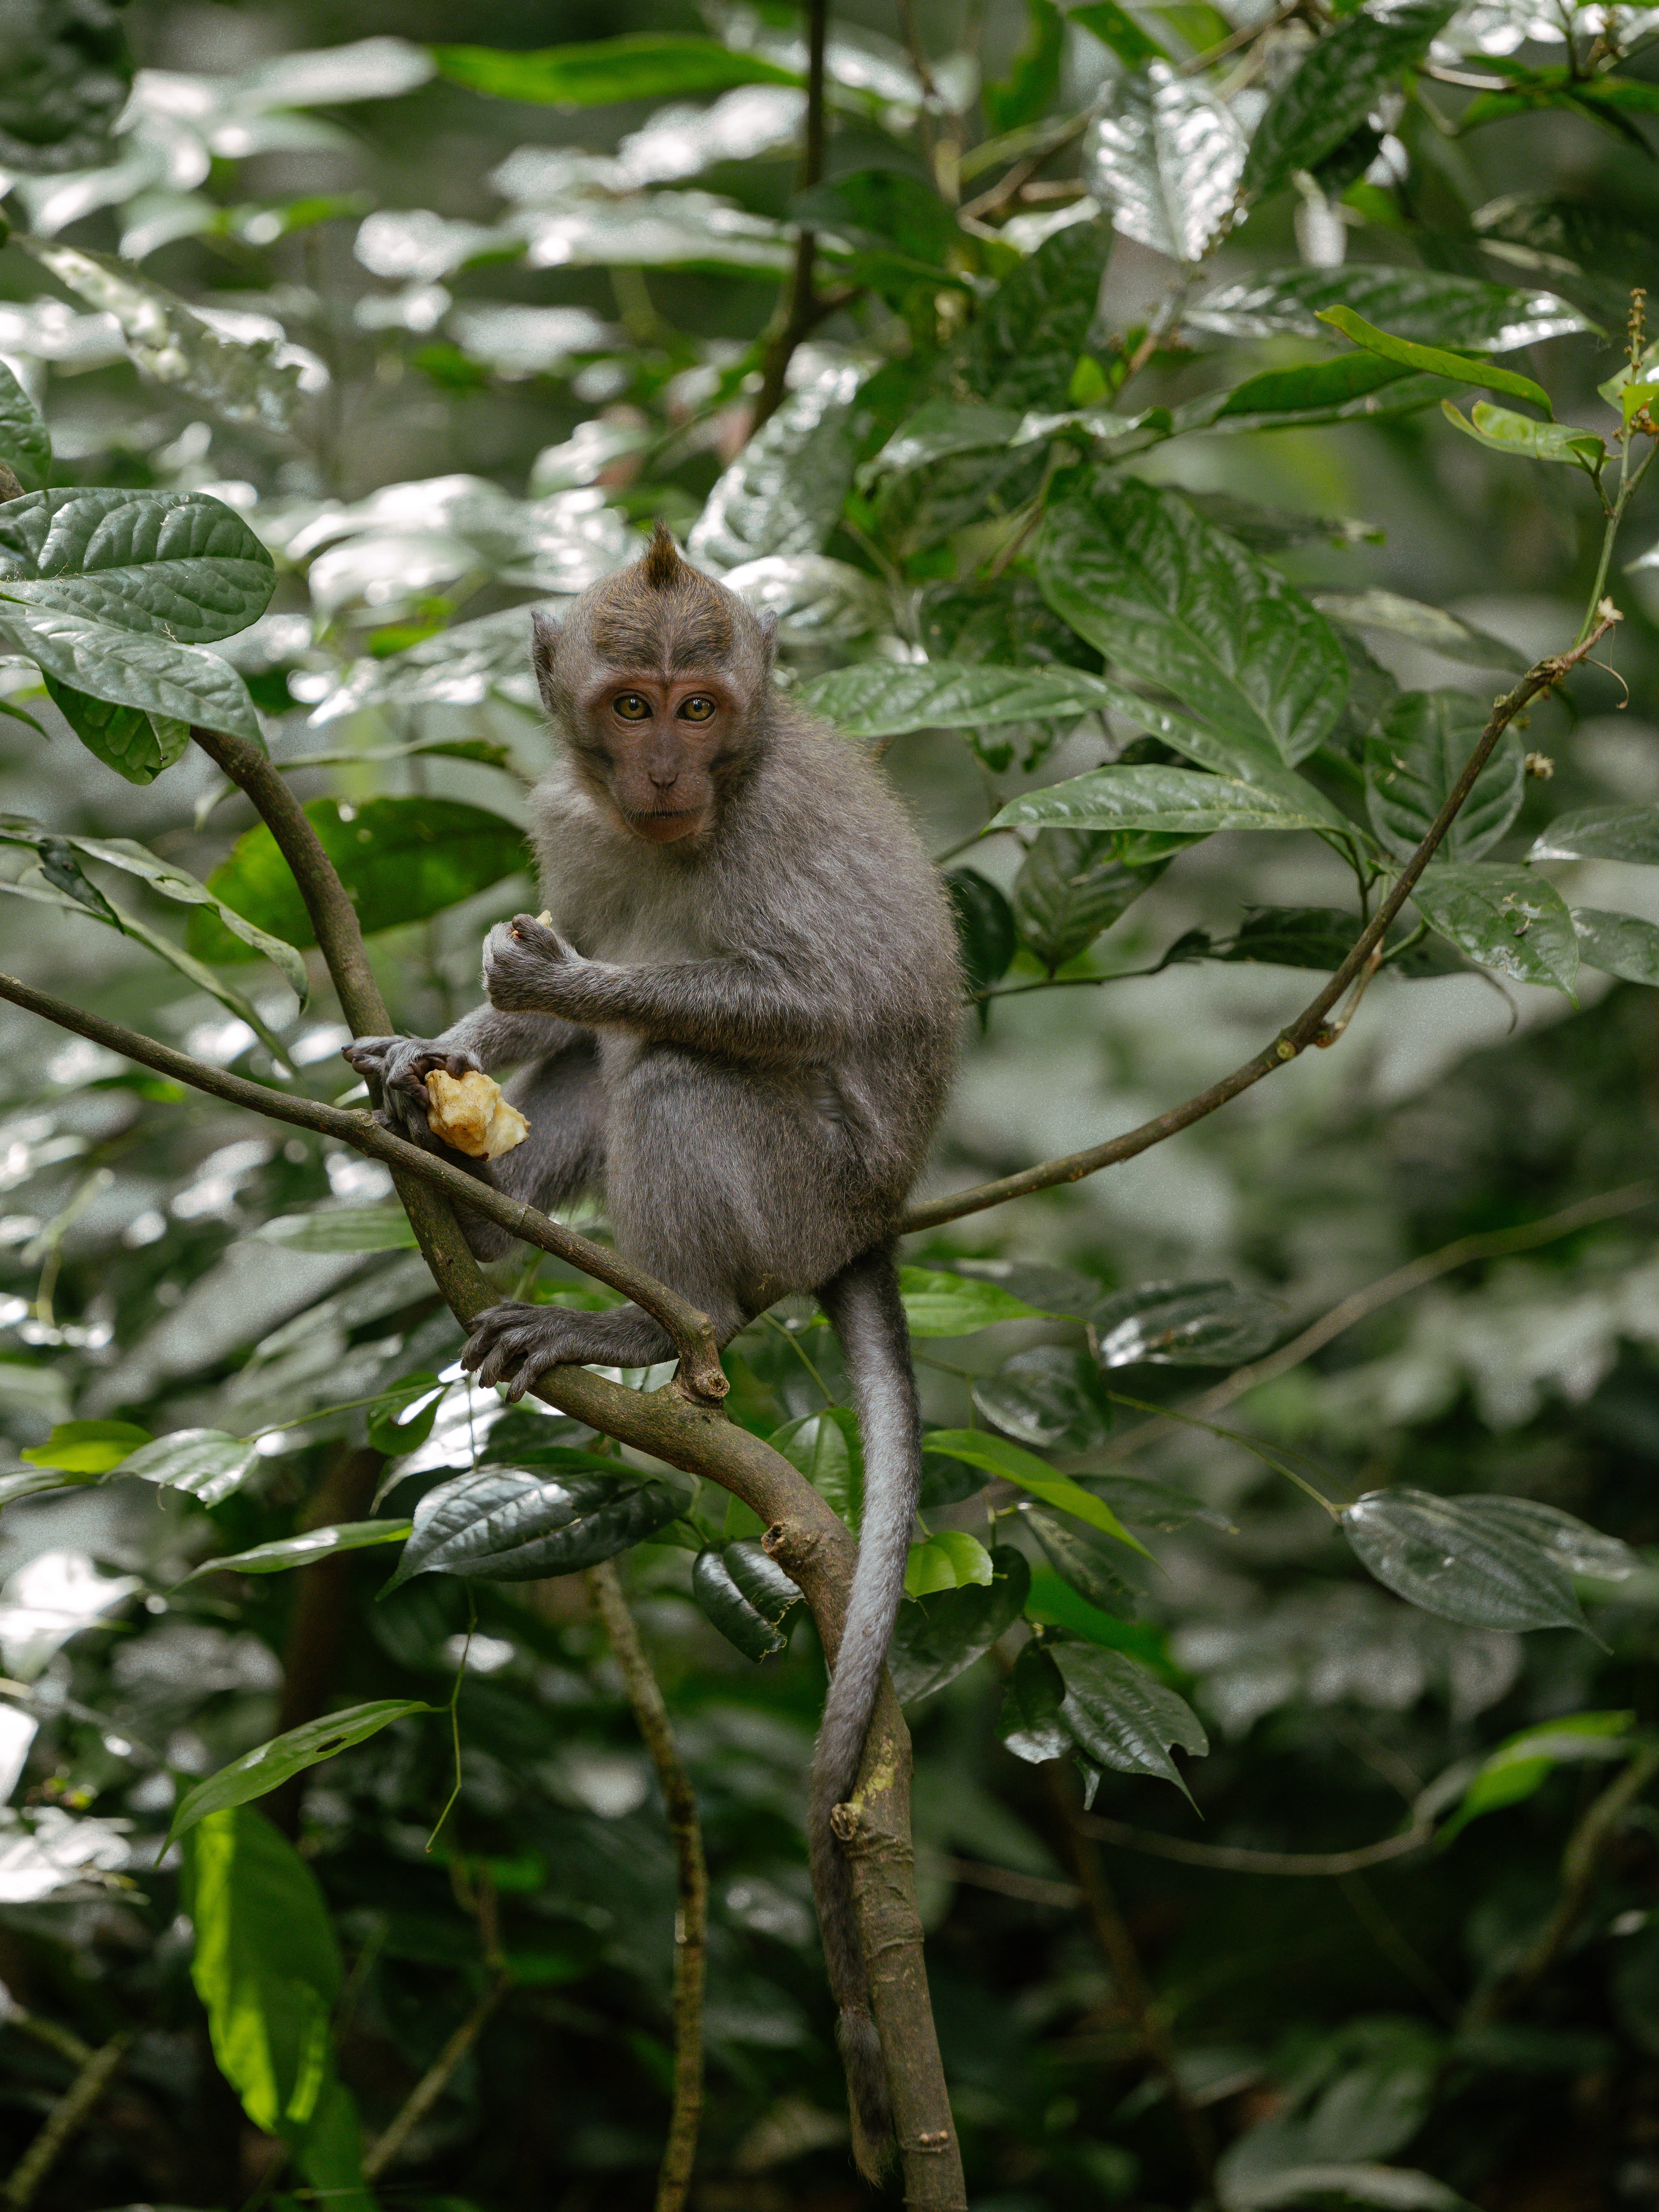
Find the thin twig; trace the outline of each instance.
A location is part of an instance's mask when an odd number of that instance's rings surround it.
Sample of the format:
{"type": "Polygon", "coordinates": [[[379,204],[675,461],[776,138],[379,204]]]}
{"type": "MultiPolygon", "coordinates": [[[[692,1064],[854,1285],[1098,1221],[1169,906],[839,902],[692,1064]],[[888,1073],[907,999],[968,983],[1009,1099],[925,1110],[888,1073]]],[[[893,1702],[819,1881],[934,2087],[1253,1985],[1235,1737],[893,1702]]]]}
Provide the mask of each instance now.
{"type": "MultiPolygon", "coordinates": [[[[811,227],[803,227],[798,234],[795,257],[775,335],[768,349],[750,428],[751,437],[771,416],[784,398],[788,367],[795,351],[822,317],[814,283],[817,235],[811,227]]],[[[805,140],[798,186],[804,193],[822,179],[825,142],[825,53],[829,0],[807,0],[808,76],[805,140]]]]}
{"type": "Polygon", "coordinates": [[[423,2075],[396,2115],[363,2158],[362,2171],[366,2181],[374,2182],[401,2154],[411,2132],[437,2101],[511,1985],[510,1977],[497,1975],[483,1992],[467,2016],[453,2032],[428,2071],[423,2075]]]}
{"type": "Polygon", "coordinates": [[[1263,1050],[1215,1085],[1127,1133],[1100,1145],[911,1208],[904,1220],[905,1232],[930,1229],[1036,1191],[1073,1182],[1137,1156],[1206,1117],[1321,1041],[1328,1016],[1355,981],[1407,902],[1507,728],[1535,696],[1558,684],[1621,618],[1606,600],[1591,633],[1566,651],[1538,662],[1495,706],[1480,738],[1435,821],[1340,965],[1305,1009],[1263,1050]]]}
{"type": "Polygon", "coordinates": [[[1077,1814],[1076,1822],[1085,1833],[1151,1856],[1216,1871],[1304,1878],[1332,1878],[1352,1875],[1414,1852],[1430,1842],[1433,1832],[1431,1821],[1419,1821],[1402,1833],[1346,1852],[1289,1853],[1247,1847],[1211,1844],[1151,1832],[1097,1814],[1077,1814]]]}
{"type": "Polygon", "coordinates": [[[670,2124],[659,2174],[654,2212],[682,2212],[691,2181],[703,2103],[702,2013],[707,1951],[708,1876],[696,1793],[674,1740],[664,1698],[627,1604],[614,1562],[608,1560],[586,1571],[584,1577],[624,1684],[631,1709],[662,1787],[675,1853],[678,1899],[674,1934],[674,2083],[670,2124]]]}
{"type": "Polygon", "coordinates": [[[4,2203],[16,2212],[31,2203],[42,2181],[74,2134],[89,2117],[102,2097],[131,2039],[124,2031],[88,2056],[76,2076],[50,2111],[45,2122],[7,2180],[3,2192],[4,2203]]]}

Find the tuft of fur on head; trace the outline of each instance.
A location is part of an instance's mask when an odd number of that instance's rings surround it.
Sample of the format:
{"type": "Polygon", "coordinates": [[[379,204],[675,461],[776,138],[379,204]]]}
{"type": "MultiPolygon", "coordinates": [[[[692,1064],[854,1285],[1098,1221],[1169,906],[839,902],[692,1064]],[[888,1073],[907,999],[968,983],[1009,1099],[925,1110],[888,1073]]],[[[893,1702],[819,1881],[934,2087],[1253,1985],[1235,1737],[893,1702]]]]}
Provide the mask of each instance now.
{"type": "Polygon", "coordinates": [[[673,587],[686,568],[671,532],[665,523],[658,518],[654,525],[651,544],[639,567],[641,580],[653,590],[662,591],[673,587]]]}

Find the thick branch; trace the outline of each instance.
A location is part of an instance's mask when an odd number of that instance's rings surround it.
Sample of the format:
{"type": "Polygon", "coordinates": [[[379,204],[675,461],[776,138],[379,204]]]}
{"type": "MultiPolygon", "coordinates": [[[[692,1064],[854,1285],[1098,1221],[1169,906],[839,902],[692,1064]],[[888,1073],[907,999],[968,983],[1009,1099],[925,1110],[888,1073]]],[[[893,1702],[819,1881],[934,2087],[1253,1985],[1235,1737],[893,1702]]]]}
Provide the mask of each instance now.
{"type": "Polygon", "coordinates": [[[1326,1017],[1358,980],[1439,847],[1504,732],[1535,696],[1553,687],[1582,660],[1620,617],[1609,602],[1603,600],[1599,621],[1590,635],[1566,652],[1540,660],[1496,705],[1478,743],[1437,817],[1341,964],[1300,1015],[1267,1048],[1217,1084],[1127,1133],[1096,1146],[911,1208],[902,1225],[907,1232],[927,1230],[1031,1193],[1075,1181],[1135,1157],[1206,1117],[1316,1044],[1331,1041],[1326,1017]]]}

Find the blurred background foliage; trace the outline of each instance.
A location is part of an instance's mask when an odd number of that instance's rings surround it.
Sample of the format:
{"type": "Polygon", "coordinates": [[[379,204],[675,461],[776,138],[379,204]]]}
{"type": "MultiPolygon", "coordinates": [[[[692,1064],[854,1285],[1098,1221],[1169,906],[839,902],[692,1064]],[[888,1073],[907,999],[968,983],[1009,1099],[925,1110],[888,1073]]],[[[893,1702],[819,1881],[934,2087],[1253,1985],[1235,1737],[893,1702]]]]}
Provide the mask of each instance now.
{"type": "MultiPolygon", "coordinates": [[[[1126,78],[1216,89],[1251,126],[1318,34],[1319,6],[838,7],[830,34],[831,129],[823,178],[798,198],[803,53],[792,9],[421,1],[9,10],[0,152],[16,229],[0,258],[0,351],[45,412],[53,483],[206,490],[242,514],[279,568],[271,611],[224,642],[354,885],[388,1002],[428,1034],[471,1003],[484,928],[528,902],[521,793],[547,757],[523,650],[526,599],[580,589],[664,517],[780,612],[787,672],[921,655],[1090,672],[1100,659],[1040,599],[1030,552],[988,574],[1055,448],[1009,436],[1028,410],[1103,414],[1078,432],[1256,546],[1339,623],[1355,680],[1321,787],[1346,790],[1396,684],[1480,708],[1578,625],[1601,543],[1577,471],[1480,450],[1435,407],[1164,441],[1148,411],[1335,359],[1310,309],[1350,301],[1368,320],[1440,344],[1498,347],[1604,437],[1631,288],[1659,276],[1657,15],[1479,0],[1447,20],[1407,100],[1376,88],[1173,293],[1232,193],[1184,109],[1184,171],[1137,201],[1111,149],[1154,128],[1126,78]],[[810,218],[832,310],[810,331],[752,479],[723,472],[777,355],[780,288],[810,218]],[[946,357],[1007,416],[992,457],[944,442],[902,471],[886,445],[946,357]],[[596,97],[519,52],[623,33],[717,38],[596,97]],[[1469,321],[1375,270],[1467,279],[1469,321]],[[1059,340],[1018,272],[1054,279],[1059,340]]],[[[1034,1613],[1128,1655],[1201,1717],[1209,1756],[1179,1762],[1200,1820],[1142,1773],[1097,1777],[1103,1844],[1073,1826],[1071,1784],[1001,1742],[1004,1670],[984,1657],[911,1711],[929,1971],[976,2212],[1296,2203],[1592,2212],[1659,2195],[1659,1829],[1642,1792],[1659,1711],[1659,1279],[1650,1246],[1659,1018],[1641,983],[1580,969],[1576,998],[1449,951],[1374,984],[1341,1043],[1109,1174],[934,1231],[906,1257],[1094,1316],[1127,1371],[1016,1318],[919,1346],[931,1419],[991,1425],[1095,1480],[1158,1558],[1014,1515],[1034,1613]],[[1338,1500],[1407,1486],[1562,1509],[1642,1554],[1579,1582],[1592,1628],[1522,1635],[1410,1611],[1261,1453],[1338,1500]],[[1395,1272],[1456,1247],[1352,1326],[1242,1393],[1217,1387],[1239,1360],[1395,1272]],[[1307,1877],[1275,1855],[1351,1851],[1464,1808],[1433,1847],[1307,1877]],[[1164,1361],[1148,1284],[1182,1286],[1164,1361]],[[1206,1407],[1229,1431],[1109,1402],[1206,1407]]],[[[422,1578],[380,1602],[385,1557],[183,1579],[215,1558],[423,1492],[468,1466],[574,1437],[450,1384],[403,1435],[382,1395],[410,1375],[446,1377],[460,1346],[376,1167],[247,1119],[9,1012],[0,1170],[0,2158],[11,2203],[226,2208],[316,2198],[282,2161],[282,2100],[227,2085],[191,1978],[191,1895],[159,1849],[179,1792],[279,1729],[342,1704],[444,1703],[462,1667],[459,1800],[432,1849],[452,1783],[446,1725],[411,1715],[265,1807],[269,1896],[371,2141],[440,2066],[374,2200],[429,2212],[649,2203],[670,2070],[672,1860],[652,1775],[578,1576],[514,1584],[422,1578]],[[133,1438],[115,1430],[55,1470],[22,1456],[70,1419],[257,1439],[242,1480],[216,1500],[98,1477],[133,1438]],[[62,2102],[106,2053],[89,2119],[62,2102]],[[64,2123],[50,2172],[30,2172],[43,2124],[64,2123]]],[[[1134,884],[1120,847],[988,840],[959,892],[982,981],[934,1188],[1095,1142],[1213,1080],[1301,1006],[1333,925],[1255,911],[1352,907],[1348,871],[1310,837],[1224,833],[1134,884]]],[[[763,1668],[717,1634],[664,1540],[629,1553],[624,1578],[696,1787],[712,1867],[708,2106],[695,2202],[712,2212],[852,2206],[855,2184],[803,1859],[802,1784],[823,1670],[808,1626],[763,1668]]],[[[314,952],[303,1015],[286,984],[198,907],[187,917],[98,854],[9,845],[0,866],[5,963],[46,988],[254,1073],[343,1091],[344,1036],[314,952]],[[171,952],[99,927],[85,872],[171,952]]],[[[188,750],[161,781],[122,781],[76,744],[28,660],[1,672],[6,806],[63,837],[134,838],[253,912],[264,890],[252,814],[188,750]]],[[[1563,811],[1659,803],[1654,501],[1638,507],[1610,587],[1626,618],[1603,659],[1536,708],[1500,834],[1516,860],[1563,811]]],[[[1000,805],[1121,753],[1175,758],[1119,720],[1076,714],[893,737],[886,763],[942,855],[1000,805]]],[[[849,1502],[834,1347],[805,1305],[747,1332],[728,1358],[738,1417],[799,1444],[838,1504],[849,1502]]],[[[1576,907],[1659,923],[1650,869],[1569,858],[1553,878],[1576,907]]],[[[981,1535],[1013,1494],[933,1461],[929,1526],[981,1535]]]]}

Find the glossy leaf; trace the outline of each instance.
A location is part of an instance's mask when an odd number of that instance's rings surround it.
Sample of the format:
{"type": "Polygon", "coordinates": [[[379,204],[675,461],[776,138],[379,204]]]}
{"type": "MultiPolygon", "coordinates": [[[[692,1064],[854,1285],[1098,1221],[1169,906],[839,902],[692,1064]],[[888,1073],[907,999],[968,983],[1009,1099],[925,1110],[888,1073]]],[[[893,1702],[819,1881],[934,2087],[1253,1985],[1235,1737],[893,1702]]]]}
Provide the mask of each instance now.
{"type": "Polygon", "coordinates": [[[1659,866],[1659,805],[1639,804],[1610,804],[1571,811],[1558,817],[1535,839],[1528,855],[1529,860],[1602,860],[1659,866]]]}
{"type": "Polygon", "coordinates": [[[975,1279],[951,1273],[906,1266],[899,1270],[900,1293],[911,1334],[927,1339],[967,1335],[1005,1321],[1032,1317],[1036,1310],[994,1282],[975,1279]]]}
{"type": "Polygon", "coordinates": [[[1293,73],[1277,87],[1253,136],[1241,182],[1244,194],[1251,198],[1274,189],[1297,170],[1312,170],[1364,124],[1370,112],[1407,69],[1414,65],[1456,9],[1457,0],[1402,0],[1395,7],[1365,7],[1316,40],[1293,73]]]}
{"type": "Polygon", "coordinates": [[[964,1531],[947,1530],[910,1545],[904,1580],[905,1595],[914,1598],[950,1589],[975,1586],[989,1586],[994,1577],[989,1554],[977,1539],[964,1531]]]}
{"type": "Polygon", "coordinates": [[[1172,767],[1113,766],[1097,769],[1010,801],[993,821],[992,828],[1057,827],[1091,830],[1127,830],[1200,835],[1227,830],[1291,830],[1330,828],[1332,813],[1311,785],[1305,785],[1306,799],[1233,777],[1172,767]]]}
{"type": "MultiPolygon", "coordinates": [[[[335,799],[313,799],[304,811],[346,887],[365,935],[424,919],[528,866],[523,830],[501,817],[457,800],[379,797],[348,811],[335,799]]],[[[296,946],[309,946],[316,939],[298,887],[270,830],[261,823],[240,838],[226,861],[208,878],[208,890],[258,927],[296,946]]],[[[202,957],[230,960],[249,957],[216,919],[205,914],[192,917],[191,946],[202,957]]]]}
{"type": "Polygon", "coordinates": [[[137,1449],[154,1441],[149,1431],[130,1422],[88,1419],[56,1425],[44,1444],[22,1449],[19,1456],[34,1467],[88,1476],[99,1476],[115,1469],[137,1449]]]}
{"type": "Polygon", "coordinates": [[[0,363],[0,461],[9,466],[27,493],[37,490],[44,484],[50,471],[52,455],[50,438],[42,417],[11,370],[0,363]]]}
{"type": "Polygon", "coordinates": [[[1430,648],[1444,657],[1480,668],[1502,668],[1521,672],[1529,665],[1525,656],[1503,641],[1443,610],[1378,587],[1355,592],[1321,592],[1311,595],[1311,602],[1332,621],[1361,630],[1380,629],[1430,648]]]}
{"type": "MultiPolygon", "coordinates": [[[[1481,737],[1490,711],[1483,701],[1464,691],[1404,692],[1395,702],[1382,729],[1368,738],[1364,750],[1367,811],[1372,828],[1386,848],[1398,859],[1409,859],[1435,822],[1481,737]]],[[[1452,860],[1475,860],[1504,836],[1519,811],[1524,793],[1525,770],[1521,744],[1512,731],[1506,732],[1452,823],[1438,850],[1452,860]]]]}
{"type": "Polygon", "coordinates": [[[501,1466],[483,1467],[441,1483],[425,1494],[415,1509],[413,1534],[386,1590],[395,1589],[417,1574],[441,1571],[493,1580],[529,1580],[576,1571],[626,1550],[680,1515],[684,1502],[680,1492],[588,1453],[555,1449],[540,1455],[541,1470],[501,1466]]]}
{"type": "Polygon", "coordinates": [[[1030,1583],[1029,1567],[1023,1555],[1012,1547],[997,1546],[989,1553],[991,1580],[935,1591],[902,1603],[887,1662],[900,1703],[908,1704],[935,1693],[983,1656],[1020,1617],[1030,1583]]]}
{"type": "Polygon", "coordinates": [[[944,879],[951,901],[965,980],[969,995],[975,995],[1004,976],[1018,947],[1019,937],[1013,910],[1000,888],[973,869],[963,867],[951,870],[944,879]]]}
{"type": "Polygon", "coordinates": [[[1607,459],[1606,443],[1598,436],[1568,424],[1542,422],[1486,402],[1475,402],[1468,418],[1449,401],[1442,402],[1443,412],[1453,425],[1490,448],[1512,455],[1579,467],[1594,476],[1607,459]]]}
{"type": "Polygon", "coordinates": [[[249,1233],[258,1240],[299,1251],[316,1253],[353,1253],[416,1249],[418,1240],[401,1205],[374,1206],[327,1206],[317,1212],[274,1217],[249,1233]]]}
{"type": "Polygon", "coordinates": [[[691,1587],[694,1598],[707,1618],[745,1656],[757,1662],[784,1650],[788,1638],[780,1626],[793,1607],[801,1601],[801,1590],[755,1540],[745,1539],[699,1553],[692,1567],[691,1587]]]}
{"type": "Polygon", "coordinates": [[[1032,842],[1014,884],[1013,911],[1021,940],[1051,974],[1091,945],[1158,878],[1159,866],[1128,866],[1121,858],[1122,841],[1109,833],[1051,830],[1032,842]]]}
{"type": "Polygon", "coordinates": [[[1012,1482],[1041,1502],[1071,1516],[1143,1553],[1146,1551],[1103,1501],[1006,1438],[981,1431],[933,1430],[924,1435],[926,1450],[962,1461],[997,1479],[1012,1482]]]}
{"type": "Polygon", "coordinates": [[[1072,1748],[1073,1739],[1061,1715],[1067,1690],[1048,1644],[1033,1641],[1022,1647],[1009,1678],[997,1724],[998,1737],[1013,1755],[1036,1765],[1062,1756],[1072,1748]]]}
{"type": "Polygon", "coordinates": [[[1006,450],[1013,444],[1023,418],[1017,410],[933,399],[901,423],[884,447],[860,471],[860,483],[874,483],[883,477],[902,475],[963,453],[1006,450]]]}
{"type": "Polygon", "coordinates": [[[1187,1796],[1186,1785],[1169,1754],[1171,1747],[1180,1747],[1194,1756],[1207,1753],[1208,1740],[1203,1727],[1185,1700],[1119,1651],[1062,1642],[1050,1648],[1066,1688],[1061,1717],[1082,1752],[1093,1764],[1127,1772],[1146,1774],[1170,1781],[1187,1796]]]}
{"type": "Polygon", "coordinates": [[[189,1581],[223,1571],[258,1576],[285,1571],[337,1554],[404,1540],[412,1533],[413,1522],[404,1520],[374,1520],[320,1526],[285,1539],[276,1540],[203,1561],[183,1579],[189,1581]]]}
{"type": "Polygon", "coordinates": [[[1069,1517],[1036,1507],[1024,1514],[1024,1522],[1036,1536],[1055,1571],[1091,1605],[1112,1615],[1132,1615],[1137,1608],[1138,1586],[1127,1571],[1122,1547],[1112,1546],[1069,1517]]]}
{"type": "Polygon", "coordinates": [[[768,1441],[804,1475],[849,1528],[856,1531],[861,1520],[864,1473],[862,1449],[855,1418],[848,1408],[835,1406],[791,1422],[774,1432],[768,1441]]]}
{"type": "Polygon", "coordinates": [[[1558,1765],[1628,1759],[1638,1747],[1628,1740],[1636,1716],[1628,1710],[1574,1713],[1539,1723],[1513,1735],[1485,1758],[1465,1791],[1451,1820],[1440,1829],[1437,1839],[1443,1846],[1473,1819],[1531,1798],[1558,1765]]]}
{"type": "Polygon", "coordinates": [[[1342,1530],[1358,1557],[1376,1579],[1421,1609],[1468,1626],[1507,1630],[1583,1626],[1568,1560],[1528,1528],[1491,1508],[1511,1503],[1480,1496],[1445,1499],[1411,1487],[1367,1494],[1341,1514],[1342,1530]]]}
{"type": "Polygon", "coordinates": [[[1188,714],[1251,751],[1293,763],[1318,744],[1333,726],[1346,691],[1343,652],[1326,622],[1279,576],[1236,541],[1206,523],[1176,493],[1100,475],[1051,506],[1036,554],[1039,580],[1050,605],[1120,669],[1161,687],[1188,714]]]}
{"type": "MultiPolygon", "coordinates": [[[[51,680],[88,698],[138,710],[156,723],[195,724],[243,738],[264,750],[264,738],[244,678],[225,659],[204,648],[131,631],[110,623],[8,599],[0,586],[0,649],[34,659],[51,680]]],[[[125,726],[118,743],[112,738],[106,762],[134,782],[148,782],[178,754],[175,732],[137,741],[125,726]],[[149,764],[158,752],[167,756],[149,764]]],[[[99,751],[100,742],[76,729],[91,750],[99,751]]]]}
{"type": "Polygon", "coordinates": [[[1153,61],[1121,76],[1106,93],[1084,143],[1084,173],[1086,183],[1122,234],[1186,264],[1200,262],[1229,216],[1245,163],[1245,137],[1232,112],[1199,80],[1180,74],[1164,62],[1153,61]]]}
{"type": "Polygon", "coordinates": [[[1582,964],[1631,982],[1659,987],[1659,926],[1635,916],[1590,908],[1574,908],[1571,910],[1582,964]]]}
{"type": "Polygon", "coordinates": [[[979,309],[948,362],[952,381],[986,404],[1018,410],[1066,405],[1070,380],[1095,319],[1101,283],[1111,243],[1111,227],[1102,221],[1073,223],[1048,238],[1007,276],[979,309]]]}
{"type": "Polygon", "coordinates": [[[379,1395],[365,1412],[369,1448],[390,1457],[402,1456],[416,1449],[430,1435],[446,1386],[434,1372],[416,1371],[379,1395]]]}
{"type": "Polygon", "coordinates": [[[834,672],[803,685],[800,696],[808,708],[830,718],[847,736],[869,739],[931,728],[981,727],[1099,711],[1110,702],[1108,690],[1085,671],[1054,667],[1012,667],[944,660],[914,665],[873,659],[834,672]]]}
{"type": "Polygon", "coordinates": [[[568,109],[625,101],[688,97],[753,83],[801,84],[800,74],[709,38],[643,32],[528,51],[510,51],[480,46],[441,45],[432,49],[441,71],[451,81],[491,97],[568,109]]]}
{"type": "Polygon", "coordinates": [[[1578,965],[1577,939],[1567,905],[1547,879],[1528,869],[1484,863],[1463,864],[1436,861],[1430,864],[1413,888],[1413,899],[1432,928],[1477,963],[1521,981],[1537,983],[1572,994],[1578,965]]]}
{"type": "Polygon", "coordinates": [[[686,541],[692,561],[724,571],[765,556],[817,553],[836,520],[852,480],[855,448],[851,418],[860,380],[856,367],[843,363],[792,392],[717,481],[686,541]]]}
{"type": "Polygon", "coordinates": [[[184,1429],[171,1433],[140,1448],[120,1463],[119,1473],[193,1496],[204,1505],[216,1504],[238,1490],[256,1466],[258,1455],[253,1443],[211,1429],[184,1429]]]}
{"type": "Polygon", "coordinates": [[[1091,1473],[1077,1478],[1129,1521],[1153,1532],[1171,1533],[1197,1522],[1224,1532],[1236,1533],[1236,1524],[1224,1512],[1182,1491],[1176,1490],[1164,1483],[1128,1475],[1091,1473]]]}
{"type": "Polygon", "coordinates": [[[1232,939],[1210,945],[1197,956],[1236,963],[1257,963],[1334,973],[1346,957],[1362,927],[1358,917],[1337,908],[1268,908],[1249,910],[1232,939]]]}
{"type": "Polygon", "coordinates": [[[1099,1302],[1092,1320],[1100,1364],[1108,1370],[1142,1362],[1163,1364],[1237,1365],[1261,1355],[1284,1333],[1285,1323],[1282,1310],[1263,1297],[1241,1291],[1223,1279],[1181,1284],[1148,1283],[1111,1294],[1099,1302]]]}
{"type": "Polygon", "coordinates": [[[1561,1561],[1571,1575],[1615,1582],[1626,1580],[1643,1568],[1642,1556],[1623,1540],[1599,1532],[1560,1509],[1535,1499],[1492,1495],[1480,1501],[1488,1521],[1508,1528],[1535,1543],[1545,1553],[1561,1561]]]}
{"type": "Polygon", "coordinates": [[[210,1814],[247,1803],[270,1792],[295,1776],[363,1741],[398,1718],[435,1710],[421,1700],[384,1699],[344,1710],[300,1726],[255,1747],[186,1791],[175,1808],[166,1841],[171,1845],[210,1814]]]}
{"type": "Polygon", "coordinates": [[[1377,328],[1350,308],[1340,305],[1320,310],[1317,319],[1335,328],[1364,349],[1419,374],[1436,374],[1455,383],[1494,390],[1530,400],[1551,417],[1553,410],[1548,394],[1534,380],[1512,371],[1498,368],[1453,351],[1405,339],[1377,328]]]}
{"type": "Polygon", "coordinates": [[[185,644],[204,644],[241,630],[264,612],[275,586],[275,569],[271,556],[238,513],[206,494],[80,488],[38,492],[0,505],[0,592],[8,599],[83,616],[185,644]]]}
{"type": "Polygon", "coordinates": [[[1317,319],[1320,310],[1340,304],[1402,338],[1473,351],[1506,352],[1549,337],[1595,329],[1579,311],[1552,293],[1510,289],[1478,278],[1421,267],[1346,263],[1335,269],[1304,267],[1267,270],[1224,286],[1201,297],[1182,317],[1185,327],[1232,339],[1267,337],[1285,334],[1323,338],[1328,331],[1317,319]]]}
{"type": "Polygon", "coordinates": [[[992,1376],[975,1377],[971,1389],[974,1403],[984,1418],[1018,1443],[1038,1451],[1084,1452],[1103,1442],[1112,1426],[1112,1408],[1101,1390],[1097,1370],[1087,1353],[1059,1345],[1040,1345],[1014,1354],[992,1376]]]}

